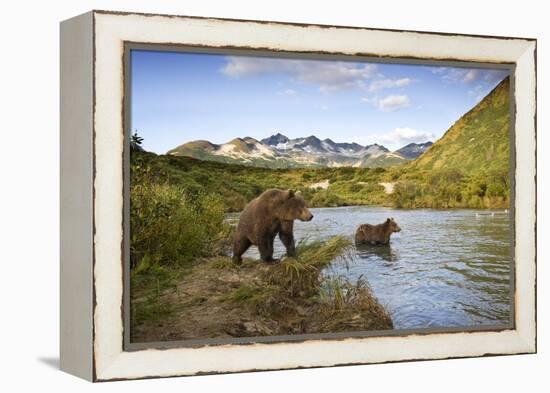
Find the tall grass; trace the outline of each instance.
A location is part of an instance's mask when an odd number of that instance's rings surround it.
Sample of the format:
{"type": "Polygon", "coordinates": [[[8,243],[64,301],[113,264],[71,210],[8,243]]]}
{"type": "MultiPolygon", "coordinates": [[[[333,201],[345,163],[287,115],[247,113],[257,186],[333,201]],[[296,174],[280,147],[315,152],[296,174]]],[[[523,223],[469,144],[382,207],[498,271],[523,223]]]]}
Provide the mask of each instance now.
{"type": "Polygon", "coordinates": [[[359,277],[355,283],[350,282],[348,279],[340,276],[334,277],[325,277],[322,281],[319,294],[321,299],[331,305],[334,311],[338,311],[343,309],[347,306],[354,304],[368,297],[372,297],[372,292],[367,282],[363,277],[359,277]]]}
{"type": "Polygon", "coordinates": [[[321,304],[325,305],[320,310],[323,320],[318,330],[329,332],[338,331],[340,326],[345,326],[349,329],[355,326],[361,327],[364,320],[371,321],[371,330],[378,330],[386,329],[394,327],[388,309],[378,302],[367,282],[363,277],[359,277],[355,283],[350,282],[347,278],[339,277],[326,277],[323,279],[319,293],[321,304]]]}

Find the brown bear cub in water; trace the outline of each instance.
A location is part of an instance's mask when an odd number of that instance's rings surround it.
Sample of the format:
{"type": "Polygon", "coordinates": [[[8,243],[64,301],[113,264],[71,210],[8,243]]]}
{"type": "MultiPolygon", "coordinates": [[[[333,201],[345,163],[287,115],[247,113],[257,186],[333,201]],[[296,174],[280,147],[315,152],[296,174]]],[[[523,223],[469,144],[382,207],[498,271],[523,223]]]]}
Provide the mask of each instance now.
{"type": "Polygon", "coordinates": [[[287,251],[287,256],[295,256],[295,245],[293,233],[293,223],[295,219],[306,221],[312,220],[313,216],[306,206],[304,199],[290,190],[269,189],[247,204],[241,214],[234,238],[233,251],[233,263],[241,264],[242,256],[251,245],[257,245],[262,260],[269,263],[277,262],[273,258],[273,247],[275,236],[278,234],[287,251]]]}
{"type": "Polygon", "coordinates": [[[359,226],[356,232],[355,239],[355,243],[358,245],[362,244],[379,245],[387,245],[390,241],[390,237],[393,232],[399,232],[402,230],[398,225],[393,218],[388,218],[384,223],[376,225],[364,224],[359,226]]]}

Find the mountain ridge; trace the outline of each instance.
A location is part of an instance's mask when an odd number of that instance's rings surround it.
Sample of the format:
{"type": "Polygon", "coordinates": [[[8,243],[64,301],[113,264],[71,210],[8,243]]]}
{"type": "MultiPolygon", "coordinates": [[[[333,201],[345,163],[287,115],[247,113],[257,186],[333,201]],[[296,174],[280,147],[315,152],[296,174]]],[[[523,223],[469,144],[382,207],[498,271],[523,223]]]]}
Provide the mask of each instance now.
{"type": "Polygon", "coordinates": [[[236,138],[222,144],[215,144],[208,141],[200,140],[188,142],[168,151],[168,155],[185,156],[206,160],[228,163],[235,163],[272,168],[313,167],[337,167],[341,166],[360,167],[386,167],[401,164],[415,158],[431,145],[431,141],[421,144],[409,144],[410,148],[405,155],[395,151],[391,151],[384,146],[376,143],[364,146],[355,142],[335,142],[329,138],[320,139],[314,135],[291,139],[279,131],[271,136],[258,140],[252,137],[236,138]]]}

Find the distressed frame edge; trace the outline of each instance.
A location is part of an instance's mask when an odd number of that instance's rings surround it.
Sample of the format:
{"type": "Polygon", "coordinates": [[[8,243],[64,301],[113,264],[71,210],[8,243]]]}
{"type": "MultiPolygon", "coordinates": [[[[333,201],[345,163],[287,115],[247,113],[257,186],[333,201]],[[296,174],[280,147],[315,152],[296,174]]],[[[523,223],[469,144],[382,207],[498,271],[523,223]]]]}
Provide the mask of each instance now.
{"type": "MultiPolygon", "coordinates": [[[[515,331],[517,338],[522,345],[523,349],[516,352],[508,353],[510,354],[517,353],[531,353],[536,352],[536,313],[535,311],[534,320],[534,335],[521,329],[523,334],[518,335],[518,331],[515,331]]],[[[96,380],[106,380],[127,379],[156,377],[186,375],[193,375],[202,374],[205,372],[193,372],[188,374],[184,373],[174,373],[166,375],[152,375],[123,377],[108,376],[109,372],[103,373],[107,369],[103,369],[99,378],[93,378],[96,380]]],[[[398,360],[380,361],[353,363],[344,363],[347,364],[356,364],[379,363],[398,361],[423,360],[450,358],[448,356],[433,357],[409,359],[405,357],[398,360]]],[[[503,351],[502,352],[488,353],[473,355],[468,355],[456,356],[457,357],[485,356],[496,355],[501,355],[508,354],[503,351]]],[[[530,129],[534,133],[536,143],[536,98],[534,96],[534,113],[535,117],[534,128],[530,129]]],[[[535,54],[535,76],[534,74],[535,83],[534,87],[536,90],[536,40],[532,40],[528,39],[528,41],[534,41],[533,50],[535,54]]],[[[252,370],[214,371],[205,373],[222,373],[231,372],[258,371],[259,370],[252,370]]],[[[116,369],[116,362],[128,360],[126,359],[122,359],[118,355],[113,361],[111,365],[116,369]]],[[[328,365],[310,365],[304,367],[315,367],[336,366],[340,364],[332,364],[328,365]]],[[[301,368],[301,366],[282,367],[277,369],[296,368],[301,368]]],[[[533,234],[536,236],[536,227],[535,225],[533,234]]],[[[536,267],[534,279],[536,284],[536,267]]],[[[285,23],[274,22],[274,24],[283,24],[285,23]]],[[[536,216],[533,217],[536,226],[536,216]]],[[[536,175],[536,161],[535,163],[535,177],[536,175]]],[[[536,176],[534,186],[536,187],[536,176]]],[[[536,205],[536,194],[535,196],[535,207],[536,205]]],[[[535,250],[535,260],[536,258],[536,248],[535,250]]],[[[272,368],[266,368],[265,370],[269,370],[272,368]]],[[[429,34],[438,34],[436,33],[426,33],[429,34]]],[[[535,142],[535,153],[536,151],[536,144],[535,142]]],[[[501,39],[503,37],[495,37],[501,39]]],[[[535,294],[535,301],[536,299],[536,292],[535,294]]],[[[455,356],[450,356],[452,358],[455,356]]]]}
{"type": "Polygon", "coordinates": [[[530,353],[537,353],[537,236],[537,95],[537,41],[535,40],[529,43],[523,53],[516,62],[518,68],[521,67],[522,73],[516,76],[515,90],[516,100],[516,106],[515,121],[516,125],[515,146],[521,146],[520,152],[516,154],[516,188],[526,192],[521,193],[515,192],[516,204],[522,204],[522,198],[527,200],[526,204],[531,210],[518,217],[517,210],[514,222],[516,245],[516,264],[515,268],[516,276],[515,283],[516,287],[515,306],[516,329],[519,333],[521,339],[530,353]],[[526,261],[518,257],[518,251],[523,249],[530,254],[526,261]],[[518,102],[526,107],[518,113],[518,102]],[[525,277],[517,278],[518,269],[525,277]],[[525,168],[528,176],[520,172],[525,168]],[[521,302],[527,303],[520,307],[521,302]],[[519,229],[520,225],[523,225],[523,229],[519,229]],[[520,77],[520,83],[516,80],[520,77]]]}
{"type": "Polygon", "coordinates": [[[93,106],[94,95],[93,90],[93,48],[94,44],[93,29],[94,12],[91,11],[61,22],[59,26],[60,60],[60,210],[60,275],[59,287],[60,323],[59,340],[60,370],[92,382],[95,378],[93,346],[93,293],[94,289],[93,276],[93,106]]]}
{"type": "Polygon", "coordinates": [[[208,17],[192,15],[156,13],[152,13],[133,11],[117,11],[101,9],[95,9],[91,11],[95,14],[112,15],[129,16],[134,15],[139,16],[190,19],[210,21],[235,22],[276,25],[302,27],[316,27],[326,29],[349,29],[364,30],[386,32],[409,33],[428,34],[440,35],[452,37],[491,38],[489,39],[516,40],[537,41],[537,38],[531,37],[505,36],[477,34],[457,33],[435,31],[385,28],[373,27],[368,27],[352,25],[334,25],[318,23],[295,22],[262,20],[258,19],[229,18],[217,17],[212,16],[208,17]]]}

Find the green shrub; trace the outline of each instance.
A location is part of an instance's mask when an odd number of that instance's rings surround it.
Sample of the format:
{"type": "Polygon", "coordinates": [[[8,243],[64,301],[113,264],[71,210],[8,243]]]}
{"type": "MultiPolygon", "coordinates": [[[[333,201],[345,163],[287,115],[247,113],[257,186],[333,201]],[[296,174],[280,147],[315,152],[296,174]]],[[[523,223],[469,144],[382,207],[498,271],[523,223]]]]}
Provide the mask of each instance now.
{"type": "Polygon", "coordinates": [[[363,189],[363,185],[361,184],[353,183],[348,186],[348,188],[349,192],[354,193],[360,192],[363,189]]]}
{"type": "Polygon", "coordinates": [[[489,173],[481,172],[472,175],[466,176],[457,170],[443,170],[439,171],[432,171],[418,178],[403,176],[406,180],[402,180],[396,183],[392,197],[393,203],[395,207],[415,208],[419,207],[438,208],[507,208],[509,201],[509,178],[506,172],[500,171],[493,171],[489,173]]]}
{"type": "Polygon", "coordinates": [[[310,207],[334,207],[343,205],[342,199],[337,195],[328,189],[326,190],[320,190],[314,194],[309,202],[310,207]]]}
{"type": "Polygon", "coordinates": [[[130,255],[131,265],[135,267],[142,263],[149,266],[156,265],[182,265],[189,264],[197,258],[208,254],[211,244],[220,238],[224,231],[224,206],[220,196],[198,194],[191,196],[187,195],[185,189],[173,185],[143,182],[131,185],[130,194],[130,255]]]}

